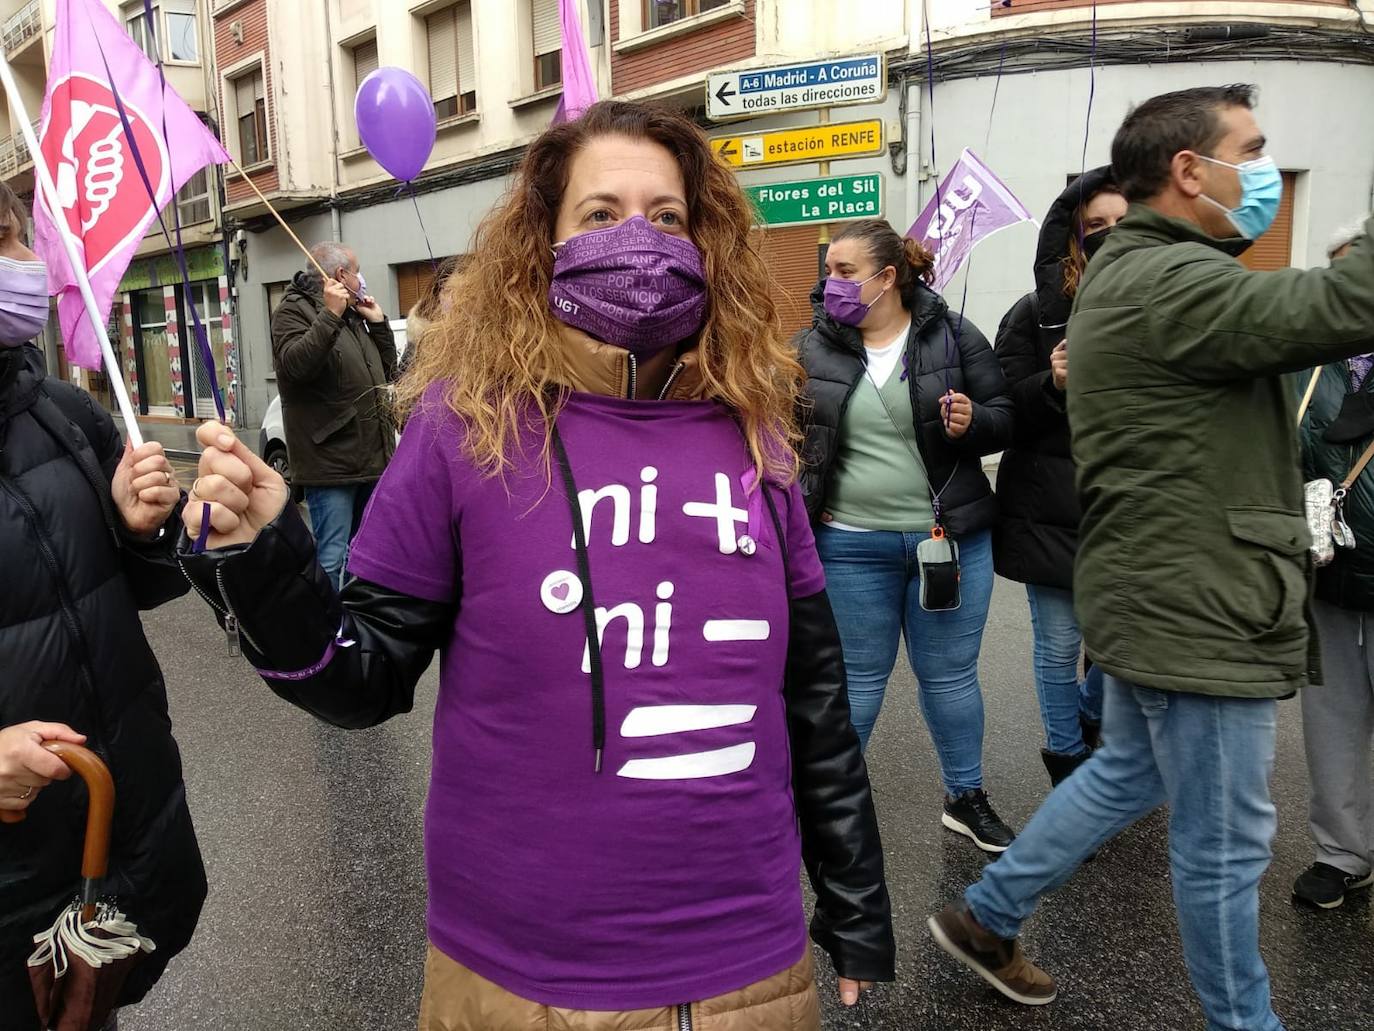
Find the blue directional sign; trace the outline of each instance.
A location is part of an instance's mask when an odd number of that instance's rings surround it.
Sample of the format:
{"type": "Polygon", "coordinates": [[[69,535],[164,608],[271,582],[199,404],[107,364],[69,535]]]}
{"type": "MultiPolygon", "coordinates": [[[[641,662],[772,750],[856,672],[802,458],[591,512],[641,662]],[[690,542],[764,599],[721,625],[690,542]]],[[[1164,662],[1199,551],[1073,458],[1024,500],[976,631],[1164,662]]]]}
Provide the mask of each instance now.
{"type": "Polygon", "coordinates": [[[717,121],[787,111],[866,103],[881,100],[886,93],[886,73],[884,57],[880,54],[867,54],[794,64],[710,74],[707,81],[708,116],[717,121]]]}

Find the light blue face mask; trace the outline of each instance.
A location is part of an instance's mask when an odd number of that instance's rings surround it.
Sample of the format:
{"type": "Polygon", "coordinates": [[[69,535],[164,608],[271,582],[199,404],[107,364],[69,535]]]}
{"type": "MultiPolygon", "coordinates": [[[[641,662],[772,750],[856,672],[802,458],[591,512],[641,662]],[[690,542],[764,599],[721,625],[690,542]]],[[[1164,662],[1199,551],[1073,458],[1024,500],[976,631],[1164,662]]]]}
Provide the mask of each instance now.
{"type": "Polygon", "coordinates": [[[1283,184],[1281,173],[1272,157],[1264,157],[1239,164],[1234,164],[1199,154],[1203,160],[1237,170],[1242,190],[1241,203],[1235,208],[1229,209],[1203,192],[1201,197],[1223,212],[1241,236],[1254,241],[1266,232],[1276,219],[1281,204],[1283,184]]]}

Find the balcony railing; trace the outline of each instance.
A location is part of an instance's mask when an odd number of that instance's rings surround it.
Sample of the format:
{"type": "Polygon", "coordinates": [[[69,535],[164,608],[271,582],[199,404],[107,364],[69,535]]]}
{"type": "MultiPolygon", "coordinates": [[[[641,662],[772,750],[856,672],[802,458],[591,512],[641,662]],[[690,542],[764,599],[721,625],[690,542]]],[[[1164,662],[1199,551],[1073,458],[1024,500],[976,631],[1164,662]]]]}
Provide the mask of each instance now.
{"type": "MultiPolygon", "coordinates": [[[[32,159],[28,146],[22,134],[16,134],[0,138],[0,178],[8,178],[30,163],[32,159]]],[[[33,126],[35,136],[39,130],[39,121],[34,121],[33,126]]]]}
{"type": "Polygon", "coordinates": [[[12,52],[41,31],[41,0],[31,0],[22,9],[5,21],[0,31],[6,52],[12,52]]]}

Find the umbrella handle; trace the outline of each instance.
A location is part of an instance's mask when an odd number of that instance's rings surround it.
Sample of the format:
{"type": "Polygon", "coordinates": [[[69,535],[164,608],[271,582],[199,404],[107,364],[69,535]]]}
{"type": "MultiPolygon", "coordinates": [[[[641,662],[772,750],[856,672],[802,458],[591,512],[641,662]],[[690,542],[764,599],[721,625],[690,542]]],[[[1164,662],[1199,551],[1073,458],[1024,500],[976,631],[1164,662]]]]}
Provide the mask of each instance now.
{"type": "MultiPolygon", "coordinates": [[[[100,885],[107,872],[115,796],[113,780],[107,765],[96,753],[82,746],[62,741],[46,741],[42,747],[64,761],[86,784],[89,802],[82,866],[83,883],[81,897],[86,909],[83,913],[83,919],[91,920],[100,885]]],[[[23,811],[5,811],[0,818],[5,823],[20,823],[26,815],[23,811]]]]}

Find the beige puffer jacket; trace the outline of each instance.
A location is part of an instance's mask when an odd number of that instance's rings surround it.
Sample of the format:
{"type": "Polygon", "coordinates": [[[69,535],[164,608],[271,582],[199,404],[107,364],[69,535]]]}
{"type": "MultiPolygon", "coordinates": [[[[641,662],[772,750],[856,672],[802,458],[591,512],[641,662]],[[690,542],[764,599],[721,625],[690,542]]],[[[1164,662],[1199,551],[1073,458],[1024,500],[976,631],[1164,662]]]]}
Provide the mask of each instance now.
{"type": "Polygon", "coordinates": [[[734,992],[688,1005],[619,1012],[576,1011],[545,1006],[519,998],[466,968],[431,946],[428,954],[419,1021],[419,1031],[688,1031],[821,1031],[820,1011],[810,947],[798,963],[771,977],[734,992]]]}

